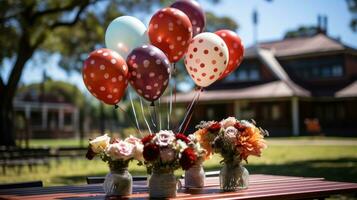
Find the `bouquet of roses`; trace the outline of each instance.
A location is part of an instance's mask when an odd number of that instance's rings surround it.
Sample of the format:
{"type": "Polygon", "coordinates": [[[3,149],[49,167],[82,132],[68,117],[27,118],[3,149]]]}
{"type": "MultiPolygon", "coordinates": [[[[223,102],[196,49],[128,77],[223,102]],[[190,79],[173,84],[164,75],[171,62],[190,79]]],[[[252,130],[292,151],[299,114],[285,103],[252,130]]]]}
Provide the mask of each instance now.
{"type": "Polygon", "coordinates": [[[252,155],[256,156],[260,156],[263,149],[267,147],[264,136],[268,134],[267,131],[257,127],[256,126],[254,121],[250,122],[243,120],[238,120],[234,117],[230,117],[219,122],[214,121],[202,122],[195,127],[199,129],[194,133],[194,134],[199,142],[206,151],[206,157],[210,157],[214,152],[221,154],[223,158],[223,162],[233,162],[237,161],[239,162],[243,160],[247,161],[248,156],[252,155]]]}
{"type": "Polygon", "coordinates": [[[143,161],[143,157],[142,155],[143,149],[143,145],[141,144],[141,140],[135,137],[131,136],[123,140],[116,138],[111,138],[106,134],[89,141],[88,151],[86,155],[87,159],[92,160],[96,156],[100,156],[101,159],[108,164],[110,168],[115,168],[127,166],[130,161],[134,159],[139,161],[143,161]]]}
{"type": "Polygon", "coordinates": [[[141,140],[144,146],[143,151],[143,156],[145,161],[145,165],[149,168],[160,169],[165,169],[174,170],[181,167],[184,171],[188,169],[195,164],[195,163],[200,157],[204,151],[203,149],[198,146],[188,137],[182,134],[174,134],[172,131],[162,130],[158,133],[154,134],[150,134],[145,137],[141,140]]]}

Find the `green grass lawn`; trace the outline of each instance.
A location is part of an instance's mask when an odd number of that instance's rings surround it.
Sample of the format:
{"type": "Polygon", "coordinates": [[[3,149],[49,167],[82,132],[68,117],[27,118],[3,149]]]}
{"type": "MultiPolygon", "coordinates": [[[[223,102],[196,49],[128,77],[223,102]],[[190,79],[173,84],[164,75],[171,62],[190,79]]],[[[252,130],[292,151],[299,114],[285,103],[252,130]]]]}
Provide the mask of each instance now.
{"type": "MultiPolygon", "coordinates": [[[[342,181],[357,182],[357,145],[290,145],[286,145],[275,142],[264,151],[262,157],[258,158],[254,157],[249,157],[249,162],[246,166],[251,174],[257,173],[281,175],[316,177],[323,177],[329,180],[342,181]]],[[[13,169],[8,169],[6,175],[0,174],[0,183],[17,182],[23,181],[40,180],[44,181],[45,186],[57,185],[80,184],[85,184],[85,177],[90,176],[104,176],[108,171],[107,165],[99,160],[88,161],[83,156],[83,159],[63,159],[60,164],[53,160],[50,169],[43,167],[39,167],[31,172],[25,167],[20,173],[13,169]]],[[[205,167],[206,171],[220,169],[220,157],[216,154],[212,159],[205,162],[205,167]]],[[[134,161],[130,166],[130,170],[132,174],[145,174],[145,168],[137,166],[134,161]]],[[[56,140],[58,141],[37,142],[38,145],[47,144],[47,146],[55,146],[66,143],[65,140],[56,140]]],[[[184,173],[181,171],[177,171],[178,175],[184,173]]],[[[75,145],[66,145],[70,147],[75,145]]],[[[345,140],[350,142],[350,139],[345,140]]]]}

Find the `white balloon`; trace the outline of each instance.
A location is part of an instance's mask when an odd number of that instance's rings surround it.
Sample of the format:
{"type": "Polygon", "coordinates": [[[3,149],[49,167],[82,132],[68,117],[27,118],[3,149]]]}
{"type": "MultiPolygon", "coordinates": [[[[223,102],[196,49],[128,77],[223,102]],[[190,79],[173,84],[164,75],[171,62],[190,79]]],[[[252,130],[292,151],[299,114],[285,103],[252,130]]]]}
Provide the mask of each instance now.
{"type": "Polygon", "coordinates": [[[191,77],[197,85],[202,87],[206,87],[210,85],[214,82],[221,76],[225,69],[228,63],[229,54],[228,49],[224,41],[220,37],[213,33],[206,32],[197,35],[193,38],[188,48],[185,58],[185,65],[188,72],[191,77]]]}
{"type": "Polygon", "coordinates": [[[147,29],[143,23],[135,17],[127,16],[122,16],[113,20],[109,25],[106,31],[105,36],[105,41],[106,47],[117,52],[125,59],[126,59],[128,55],[133,49],[142,45],[148,43],[147,29]]]}

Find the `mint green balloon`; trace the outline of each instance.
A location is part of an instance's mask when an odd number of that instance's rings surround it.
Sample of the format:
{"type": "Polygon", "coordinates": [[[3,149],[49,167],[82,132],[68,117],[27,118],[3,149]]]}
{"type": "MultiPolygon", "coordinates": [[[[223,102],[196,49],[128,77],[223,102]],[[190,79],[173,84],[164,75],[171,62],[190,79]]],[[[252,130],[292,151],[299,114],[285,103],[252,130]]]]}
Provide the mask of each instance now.
{"type": "Polygon", "coordinates": [[[113,20],[109,25],[106,31],[105,36],[105,41],[106,47],[117,52],[125,59],[126,59],[129,53],[135,48],[143,45],[148,43],[147,30],[145,26],[141,21],[134,17],[128,16],[122,16],[113,20]]]}

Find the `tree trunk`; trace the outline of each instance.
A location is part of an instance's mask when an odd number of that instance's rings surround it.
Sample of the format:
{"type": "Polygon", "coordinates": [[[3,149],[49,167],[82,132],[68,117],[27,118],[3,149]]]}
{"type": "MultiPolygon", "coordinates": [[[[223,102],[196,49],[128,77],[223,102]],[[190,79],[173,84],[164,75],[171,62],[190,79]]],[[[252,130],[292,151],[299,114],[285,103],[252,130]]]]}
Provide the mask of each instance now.
{"type": "Polygon", "coordinates": [[[8,104],[2,100],[0,102],[0,132],[1,130],[0,139],[0,146],[15,146],[15,141],[14,128],[13,119],[14,119],[12,106],[10,102],[10,104],[8,104]]]}
{"type": "Polygon", "coordinates": [[[6,85],[3,81],[0,95],[0,146],[15,146],[15,131],[14,126],[17,126],[14,123],[15,118],[13,108],[13,102],[16,92],[19,81],[26,62],[30,59],[34,52],[35,48],[30,46],[29,36],[25,33],[19,41],[19,47],[17,56],[16,60],[12,69],[6,85]]]}

